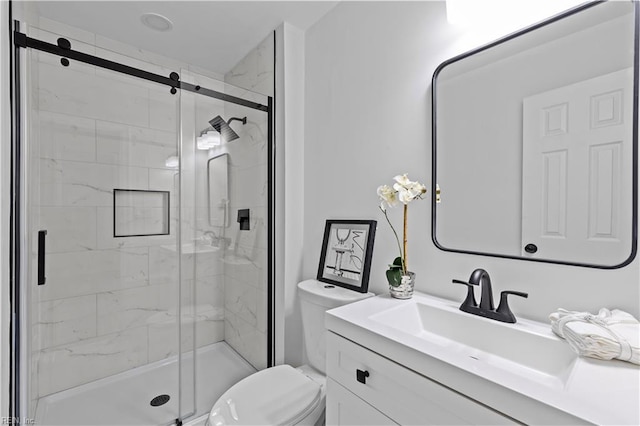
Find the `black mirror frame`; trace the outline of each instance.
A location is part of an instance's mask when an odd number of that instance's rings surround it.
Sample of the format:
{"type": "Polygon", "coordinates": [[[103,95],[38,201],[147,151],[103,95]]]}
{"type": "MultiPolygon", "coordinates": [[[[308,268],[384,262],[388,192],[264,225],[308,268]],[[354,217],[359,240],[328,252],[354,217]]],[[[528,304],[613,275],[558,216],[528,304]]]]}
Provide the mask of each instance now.
{"type": "Polygon", "coordinates": [[[439,73],[448,65],[506,42],[522,35],[556,22],[590,8],[608,2],[604,0],[598,0],[581,5],[554,16],[548,19],[508,35],[495,41],[447,60],[440,64],[436,69],[432,78],[432,151],[431,208],[431,235],[434,245],[442,251],[510,259],[601,269],[618,269],[629,265],[635,258],[637,253],[638,215],[638,137],[639,61],[640,14],[640,4],[638,0],[633,0],[634,12],[634,33],[633,84],[633,130],[632,144],[633,148],[632,169],[632,230],[631,253],[627,259],[619,264],[610,266],[548,259],[529,258],[520,256],[448,248],[443,246],[438,242],[436,237],[437,173],[436,137],[437,133],[436,118],[436,84],[439,73]]]}

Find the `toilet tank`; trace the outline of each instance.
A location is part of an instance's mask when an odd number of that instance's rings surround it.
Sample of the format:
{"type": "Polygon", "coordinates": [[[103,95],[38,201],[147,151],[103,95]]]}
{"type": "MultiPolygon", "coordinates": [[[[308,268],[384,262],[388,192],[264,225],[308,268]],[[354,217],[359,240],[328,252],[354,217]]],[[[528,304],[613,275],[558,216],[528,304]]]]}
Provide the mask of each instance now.
{"type": "Polygon", "coordinates": [[[326,343],[326,332],[324,324],[324,317],[325,311],[363,299],[374,296],[373,293],[362,293],[318,281],[319,280],[311,279],[298,283],[298,292],[300,299],[305,348],[310,365],[325,375],[326,343]]]}

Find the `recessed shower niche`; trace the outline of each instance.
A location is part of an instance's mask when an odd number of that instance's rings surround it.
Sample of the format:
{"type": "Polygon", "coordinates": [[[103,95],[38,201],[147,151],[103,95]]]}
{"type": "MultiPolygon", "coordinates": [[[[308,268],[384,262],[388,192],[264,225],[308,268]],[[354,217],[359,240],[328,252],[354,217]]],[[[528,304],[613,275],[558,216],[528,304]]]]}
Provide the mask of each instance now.
{"type": "Polygon", "coordinates": [[[168,235],[170,231],[169,227],[170,191],[114,189],[113,205],[114,229],[114,237],[129,237],[159,235],[168,235]]]}

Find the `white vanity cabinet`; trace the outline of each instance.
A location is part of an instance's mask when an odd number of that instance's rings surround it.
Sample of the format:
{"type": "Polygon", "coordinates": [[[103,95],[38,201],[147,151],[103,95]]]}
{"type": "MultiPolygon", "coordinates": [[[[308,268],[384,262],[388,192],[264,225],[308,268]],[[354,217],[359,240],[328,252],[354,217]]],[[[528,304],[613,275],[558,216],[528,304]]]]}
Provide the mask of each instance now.
{"type": "Polygon", "coordinates": [[[382,424],[418,424],[422,425],[467,424],[490,424],[494,425],[515,424],[513,420],[473,400],[370,350],[329,331],[327,339],[327,402],[326,415],[327,425],[382,424]]]}

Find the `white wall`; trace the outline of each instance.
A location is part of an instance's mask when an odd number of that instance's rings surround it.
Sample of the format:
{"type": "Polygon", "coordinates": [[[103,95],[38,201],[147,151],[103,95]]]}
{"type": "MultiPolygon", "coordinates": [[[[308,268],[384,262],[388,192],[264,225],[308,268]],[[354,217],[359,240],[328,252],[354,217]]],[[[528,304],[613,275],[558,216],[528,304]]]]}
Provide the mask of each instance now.
{"type": "MultiPolygon", "coordinates": [[[[450,28],[446,22],[444,2],[342,2],[306,33],[306,47],[304,203],[304,277],[315,277],[319,258],[324,221],[329,218],[374,218],[378,224],[369,289],[376,293],[388,292],[384,272],[388,263],[397,255],[395,239],[377,208],[376,186],[391,182],[395,174],[408,172],[411,178],[429,184],[431,173],[431,102],[430,81],[435,68],[443,61],[471,47],[465,35],[450,28]]],[[[409,208],[409,268],[417,273],[416,290],[462,301],[466,289],[450,284],[453,278],[466,279],[474,268],[483,267],[491,274],[495,292],[510,289],[529,292],[529,298],[512,301],[512,309],[519,316],[545,321],[548,314],[559,307],[594,311],[603,306],[625,309],[637,316],[640,312],[639,260],[622,269],[609,271],[442,252],[435,248],[430,237],[430,206],[428,201],[416,201],[409,208]]],[[[401,226],[400,209],[389,214],[397,229],[401,226]]]]}
{"type": "Polygon", "coordinates": [[[276,235],[281,239],[276,250],[277,271],[276,276],[276,361],[295,365],[302,364],[300,347],[302,333],[300,321],[299,306],[296,302],[297,283],[302,280],[304,215],[302,214],[304,203],[304,81],[305,76],[304,61],[304,32],[288,23],[285,23],[277,29],[277,62],[276,143],[276,208],[277,216],[276,235]]]}

